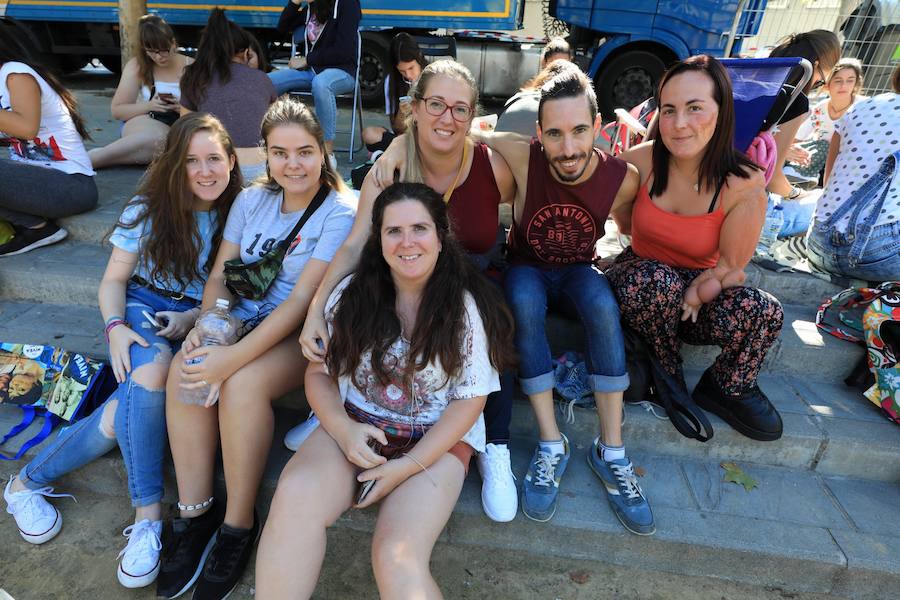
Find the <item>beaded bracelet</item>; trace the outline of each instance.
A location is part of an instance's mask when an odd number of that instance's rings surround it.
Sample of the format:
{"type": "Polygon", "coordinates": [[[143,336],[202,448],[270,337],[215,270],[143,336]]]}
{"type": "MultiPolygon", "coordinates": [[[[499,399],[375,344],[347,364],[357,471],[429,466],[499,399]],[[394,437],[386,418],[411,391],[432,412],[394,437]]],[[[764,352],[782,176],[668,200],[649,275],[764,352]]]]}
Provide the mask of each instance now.
{"type": "Polygon", "coordinates": [[[207,507],[211,505],[214,501],[214,497],[211,497],[206,500],[196,504],[184,505],[180,501],[176,503],[179,510],[188,512],[189,511],[194,511],[202,509],[207,507]]]}
{"type": "Polygon", "coordinates": [[[119,325],[129,325],[125,320],[120,318],[116,318],[109,321],[106,325],[105,330],[105,334],[106,342],[109,343],[109,335],[112,329],[119,325]]]}

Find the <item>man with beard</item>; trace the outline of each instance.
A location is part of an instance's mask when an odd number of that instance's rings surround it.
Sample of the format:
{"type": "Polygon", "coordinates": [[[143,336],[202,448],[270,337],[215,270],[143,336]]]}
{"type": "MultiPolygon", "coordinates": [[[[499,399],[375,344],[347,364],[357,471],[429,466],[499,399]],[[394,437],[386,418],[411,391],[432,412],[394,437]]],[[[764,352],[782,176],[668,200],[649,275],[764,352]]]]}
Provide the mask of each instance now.
{"type": "Polygon", "coordinates": [[[647,536],[655,531],[653,516],[625,453],[621,432],[623,392],[629,385],[617,303],[605,276],[594,264],[596,242],[604,235],[604,225],[612,209],[632,201],[640,184],[637,168],[592,147],[601,124],[591,80],[574,66],[553,78],[541,88],[536,135],[529,144],[520,136],[500,133],[485,140],[505,157],[513,172],[518,189],[509,241],[510,268],[505,278],[506,297],[516,321],[516,343],[520,359],[519,369],[520,385],[529,398],[538,421],[540,437],[523,484],[522,511],[535,521],[548,521],[556,510],[559,484],[570,457],[569,442],[557,426],[553,402],[553,361],[544,326],[547,309],[552,308],[583,323],[587,339],[586,366],[600,421],[600,432],[589,450],[588,462],[603,482],[611,506],[622,524],[631,532],[647,536]]]}

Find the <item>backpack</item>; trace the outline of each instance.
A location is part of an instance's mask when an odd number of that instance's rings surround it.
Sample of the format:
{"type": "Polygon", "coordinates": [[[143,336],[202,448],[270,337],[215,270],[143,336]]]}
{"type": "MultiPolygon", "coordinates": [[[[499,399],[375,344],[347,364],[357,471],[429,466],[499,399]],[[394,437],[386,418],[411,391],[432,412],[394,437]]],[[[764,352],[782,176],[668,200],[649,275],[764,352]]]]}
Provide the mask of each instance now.
{"type": "Polygon", "coordinates": [[[865,346],[868,351],[846,383],[860,387],[867,398],[879,407],[891,421],[900,424],[900,366],[897,361],[900,356],[900,282],[887,281],[874,288],[849,288],[838,293],[821,304],[816,315],[816,327],[838,338],[865,346]],[[835,324],[827,323],[828,309],[837,309],[839,322],[835,324]]]}
{"type": "Polygon", "coordinates": [[[113,372],[107,364],[54,346],[0,343],[0,405],[9,404],[21,410],[21,419],[0,439],[0,446],[28,428],[37,419],[42,418],[44,422],[39,432],[25,442],[13,456],[0,455],[1,460],[18,460],[30,449],[48,437],[55,425],[64,421],[72,423],[91,414],[93,410],[105,402],[117,385],[113,372]]]}

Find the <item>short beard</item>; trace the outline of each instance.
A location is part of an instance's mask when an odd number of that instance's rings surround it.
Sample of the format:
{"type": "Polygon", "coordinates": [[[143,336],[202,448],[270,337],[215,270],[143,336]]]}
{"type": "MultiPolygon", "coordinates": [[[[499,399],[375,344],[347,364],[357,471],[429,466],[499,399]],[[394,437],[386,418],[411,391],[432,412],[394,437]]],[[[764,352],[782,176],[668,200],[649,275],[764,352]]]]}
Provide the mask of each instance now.
{"type": "Polygon", "coordinates": [[[567,175],[562,173],[557,167],[557,163],[565,160],[569,160],[573,157],[564,157],[560,159],[555,159],[549,161],[551,167],[560,181],[566,183],[573,183],[579,180],[584,174],[590,163],[590,154],[586,155],[581,155],[574,158],[580,159],[584,156],[586,156],[585,164],[581,170],[575,175],[567,175]]]}

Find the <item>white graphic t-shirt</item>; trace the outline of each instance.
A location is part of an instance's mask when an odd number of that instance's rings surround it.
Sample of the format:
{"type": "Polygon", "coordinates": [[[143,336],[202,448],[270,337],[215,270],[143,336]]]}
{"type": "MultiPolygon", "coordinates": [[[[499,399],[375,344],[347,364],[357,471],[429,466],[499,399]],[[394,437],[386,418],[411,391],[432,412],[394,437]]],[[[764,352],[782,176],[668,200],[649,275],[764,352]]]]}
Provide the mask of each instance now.
{"type": "MultiPolygon", "coordinates": [[[[460,351],[464,359],[459,376],[449,379],[439,363],[429,363],[426,368],[417,372],[413,379],[412,390],[404,389],[402,375],[409,361],[410,342],[400,337],[392,344],[384,360],[385,365],[392,374],[390,383],[385,386],[380,383],[372,370],[371,353],[367,352],[363,357],[353,376],[341,376],[338,383],[342,399],[365,412],[390,421],[407,425],[422,426],[426,429],[437,422],[443,412],[452,401],[488,395],[500,389],[499,376],[489,361],[488,343],[479,311],[473,297],[467,291],[465,299],[465,330],[460,351]]],[[[483,416],[479,413],[478,420],[461,440],[480,452],[484,452],[486,436],[483,416]]],[[[326,319],[330,330],[340,297],[353,276],[344,279],[333,291],[326,305],[326,319]]]]}
{"type": "Polygon", "coordinates": [[[39,74],[26,64],[17,62],[6,62],[0,69],[0,110],[11,111],[10,95],[7,85],[8,76],[15,74],[29,74],[38,82],[41,94],[41,115],[38,133],[34,138],[26,140],[13,138],[0,130],[0,141],[10,145],[10,159],[37,166],[51,168],[70,174],[95,175],[83,142],[62,99],[39,74]]]}

